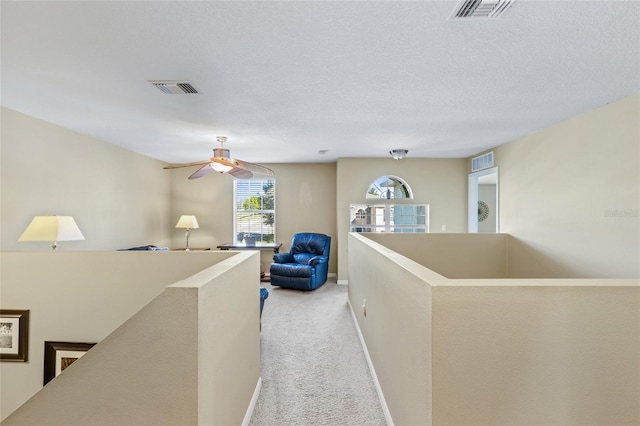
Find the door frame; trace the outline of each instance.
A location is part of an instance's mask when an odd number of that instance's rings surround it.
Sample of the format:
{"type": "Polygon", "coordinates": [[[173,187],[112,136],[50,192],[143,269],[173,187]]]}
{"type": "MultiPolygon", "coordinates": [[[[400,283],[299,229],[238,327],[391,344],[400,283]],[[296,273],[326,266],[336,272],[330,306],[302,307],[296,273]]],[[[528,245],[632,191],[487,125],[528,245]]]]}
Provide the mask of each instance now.
{"type": "Polygon", "coordinates": [[[492,174],[496,174],[496,203],[495,207],[496,219],[496,228],[495,232],[498,233],[500,229],[499,220],[499,167],[494,167],[468,174],[468,233],[478,233],[478,208],[479,178],[492,174]]]}

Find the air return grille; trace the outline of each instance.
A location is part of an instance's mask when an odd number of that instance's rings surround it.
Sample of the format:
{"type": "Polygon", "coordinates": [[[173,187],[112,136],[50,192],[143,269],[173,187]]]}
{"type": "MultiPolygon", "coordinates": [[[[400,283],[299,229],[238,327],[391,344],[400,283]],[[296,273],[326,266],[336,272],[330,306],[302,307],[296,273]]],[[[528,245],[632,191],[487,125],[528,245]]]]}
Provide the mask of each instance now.
{"type": "Polygon", "coordinates": [[[488,168],[493,167],[494,163],[494,157],[493,152],[487,153],[472,159],[472,172],[474,172],[488,168]]]}
{"type": "Polygon", "coordinates": [[[164,81],[152,80],[148,82],[150,83],[166,94],[197,94],[198,92],[194,86],[188,81],[164,81]]]}
{"type": "Polygon", "coordinates": [[[504,11],[510,7],[514,0],[463,0],[452,16],[452,18],[494,18],[500,16],[504,11]]]}

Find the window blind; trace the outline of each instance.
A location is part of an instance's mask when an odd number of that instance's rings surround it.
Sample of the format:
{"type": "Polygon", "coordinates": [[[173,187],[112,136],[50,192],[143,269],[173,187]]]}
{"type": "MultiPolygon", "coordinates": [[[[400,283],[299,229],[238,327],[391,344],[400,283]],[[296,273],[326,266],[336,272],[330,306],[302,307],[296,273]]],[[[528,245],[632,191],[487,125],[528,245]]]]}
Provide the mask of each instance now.
{"type": "Polygon", "coordinates": [[[241,243],[254,239],[258,243],[262,242],[266,243],[275,242],[275,179],[251,179],[247,180],[237,179],[234,182],[234,234],[236,242],[241,243]]]}

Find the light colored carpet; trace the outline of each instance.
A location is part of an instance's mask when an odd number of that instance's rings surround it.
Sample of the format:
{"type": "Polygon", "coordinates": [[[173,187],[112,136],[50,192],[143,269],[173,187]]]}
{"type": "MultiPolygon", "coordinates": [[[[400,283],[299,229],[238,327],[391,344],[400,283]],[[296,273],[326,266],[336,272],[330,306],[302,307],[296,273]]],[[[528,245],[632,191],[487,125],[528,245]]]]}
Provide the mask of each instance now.
{"type": "Polygon", "coordinates": [[[304,292],[265,285],[271,293],[265,303],[262,319],[261,343],[262,347],[262,387],[250,425],[277,425],[282,426],[297,425],[385,425],[386,423],[347,302],[347,286],[336,284],[334,278],[315,291],[304,292]]]}

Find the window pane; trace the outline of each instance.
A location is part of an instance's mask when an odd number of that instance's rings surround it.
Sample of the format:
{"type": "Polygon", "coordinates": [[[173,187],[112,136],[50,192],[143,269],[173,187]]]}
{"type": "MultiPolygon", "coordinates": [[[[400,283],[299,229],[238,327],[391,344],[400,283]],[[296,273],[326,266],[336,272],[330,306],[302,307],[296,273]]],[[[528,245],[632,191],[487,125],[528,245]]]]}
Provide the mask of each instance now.
{"type": "Polygon", "coordinates": [[[236,242],[241,243],[248,238],[255,238],[256,243],[265,242],[275,242],[275,181],[272,179],[266,179],[262,180],[258,179],[244,180],[238,179],[234,181],[234,204],[235,208],[234,215],[234,233],[236,242]]]}
{"type": "Polygon", "coordinates": [[[355,204],[351,206],[350,228],[352,232],[375,232],[380,233],[384,232],[407,233],[424,233],[428,232],[428,205],[371,205],[355,204]]]}

